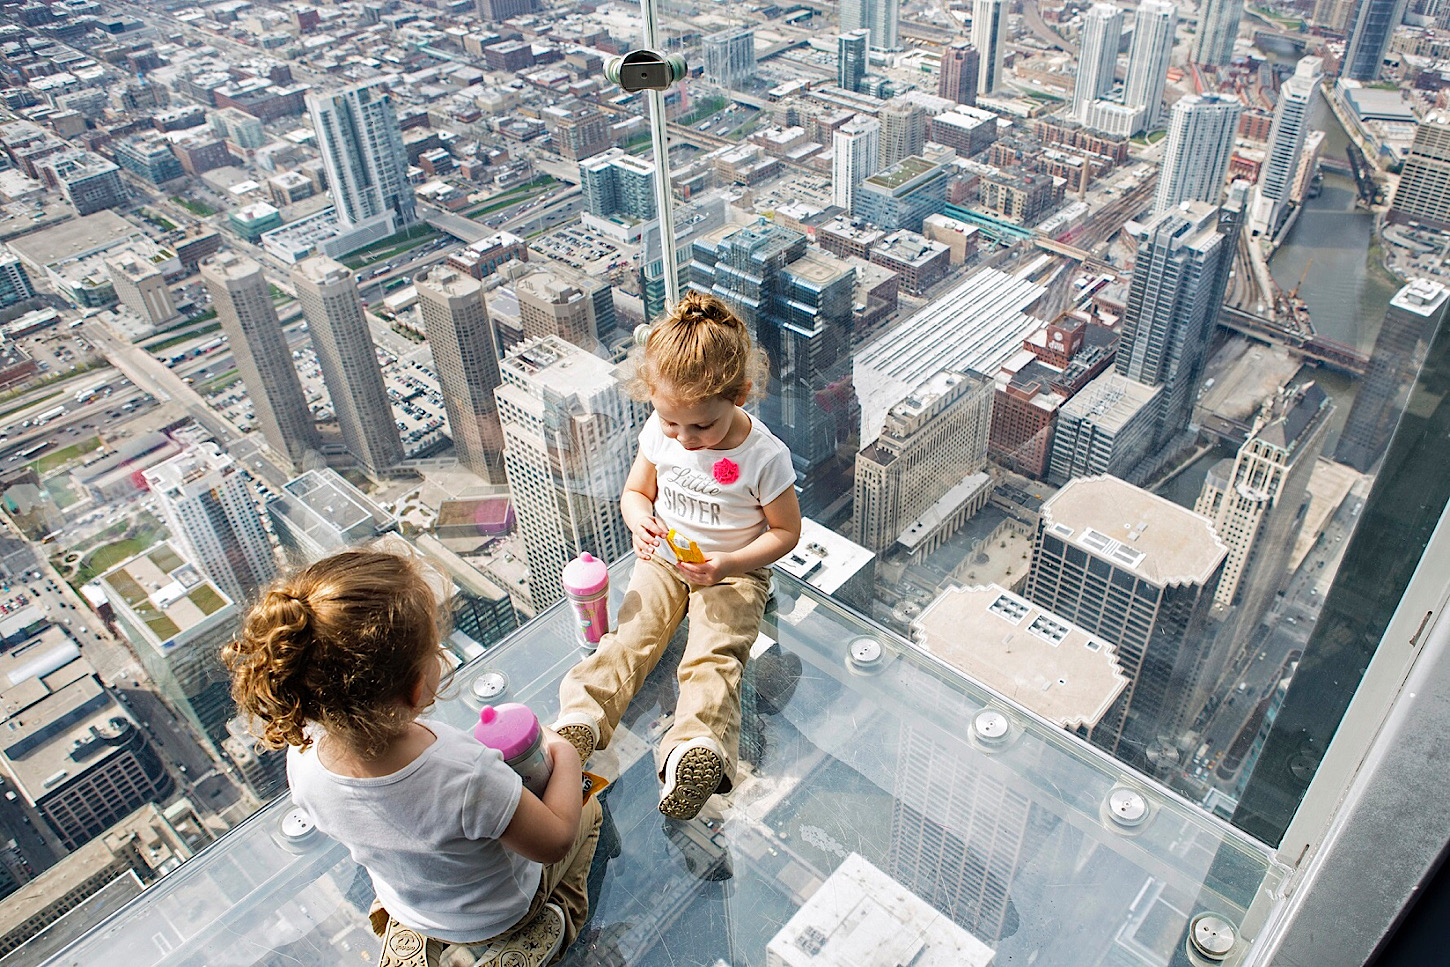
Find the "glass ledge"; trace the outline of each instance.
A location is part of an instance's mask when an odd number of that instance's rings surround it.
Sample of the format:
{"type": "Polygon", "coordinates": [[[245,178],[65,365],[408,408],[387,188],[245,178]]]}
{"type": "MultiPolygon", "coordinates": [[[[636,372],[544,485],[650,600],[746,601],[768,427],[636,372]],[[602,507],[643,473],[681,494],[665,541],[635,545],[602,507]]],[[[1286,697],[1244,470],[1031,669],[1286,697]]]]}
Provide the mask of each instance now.
{"type": "MultiPolygon", "coordinates": [[[[717,796],[695,822],[667,823],[658,813],[653,745],[669,720],[683,630],[637,700],[611,748],[596,755],[592,768],[618,778],[605,794],[606,826],[590,883],[596,898],[591,924],[564,963],[642,967],[908,963],[936,967],[988,964],[1161,965],[1201,962],[1187,953],[1190,922],[1208,912],[1235,929],[1261,885],[1274,886],[1280,876],[1266,847],[1060,729],[1036,718],[800,582],[777,571],[775,607],[768,611],[746,681],[742,777],[728,800],[717,796]]],[[[379,948],[364,919],[373,894],[367,877],[338,844],[299,824],[284,795],[48,961],[57,965],[322,965],[375,963],[379,948]]],[[[555,606],[457,673],[456,694],[434,713],[463,727],[476,719],[478,678],[501,671],[508,684],[495,701],[525,701],[547,722],[557,710],[557,681],[577,657],[570,613],[555,606]]],[[[614,615],[633,561],[612,567],[614,615]]],[[[1223,963],[1241,963],[1248,943],[1239,938],[1223,963]]],[[[1213,945],[1212,922],[1197,931],[1213,945]]]]}

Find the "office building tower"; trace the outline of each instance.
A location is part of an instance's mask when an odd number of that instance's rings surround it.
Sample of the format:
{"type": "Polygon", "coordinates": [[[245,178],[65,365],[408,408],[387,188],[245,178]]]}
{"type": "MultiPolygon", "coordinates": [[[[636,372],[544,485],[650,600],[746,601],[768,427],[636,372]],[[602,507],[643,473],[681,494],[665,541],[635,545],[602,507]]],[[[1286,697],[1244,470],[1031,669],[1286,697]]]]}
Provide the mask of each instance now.
{"type": "Polygon", "coordinates": [[[105,265],[118,299],[144,323],[154,328],[162,326],[179,317],[162,273],[148,260],[144,260],[128,250],[116,256],[106,258],[105,265]]]}
{"type": "Polygon", "coordinates": [[[1126,478],[1152,452],[1162,387],[1144,385],[1112,371],[1100,375],[1059,407],[1047,469],[1047,480],[1054,485],[1062,485],[1074,477],[1107,474],[1126,478]]]}
{"type": "Polygon", "coordinates": [[[855,463],[852,540],[880,555],[900,544],[913,555],[926,555],[946,541],[964,521],[984,504],[992,489],[985,471],[993,385],[979,375],[942,371],[934,376],[890,410],[880,436],[857,453],[855,463]]]}
{"type": "Polygon", "coordinates": [[[1413,142],[1404,163],[1389,215],[1390,221],[1419,220],[1441,230],[1450,228],[1450,112],[1435,111],[1426,115],[1417,126],[1413,142]]]}
{"type": "Polygon", "coordinates": [[[942,51],[939,73],[938,95],[961,104],[974,105],[976,100],[978,77],[980,70],[980,58],[977,49],[966,41],[955,41],[942,51]]]}
{"type": "Polygon", "coordinates": [[[867,72],[869,54],[868,49],[869,31],[859,29],[837,35],[837,83],[839,87],[852,92],[859,92],[864,78],[867,72]]]}
{"type": "Polygon", "coordinates": [[[413,191],[407,175],[408,161],[391,95],[379,80],[372,80],[330,93],[307,93],[305,100],[314,128],[336,214],[340,234],[333,250],[341,252],[353,250],[401,231],[417,221],[413,191]]]}
{"type": "Polygon", "coordinates": [[[769,385],[759,407],[760,418],[791,449],[803,514],[824,518],[851,494],[850,475],[858,440],[860,413],[852,379],[850,347],[855,269],[838,257],[808,249],[804,234],[774,224],[744,227],[728,226],[696,239],[690,269],[690,287],[712,293],[728,302],[752,330],[756,344],[766,352],[770,363],[769,385]]]}
{"type": "Polygon", "coordinates": [[[917,156],[912,156],[865,179],[856,190],[854,212],[861,219],[889,232],[904,229],[920,234],[926,217],[941,212],[945,205],[947,184],[949,177],[946,166],[917,156]]]}
{"type": "Polygon", "coordinates": [[[1354,0],[1316,0],[1310,19],[1314,23],[1332,32],[1343,33],[1349,25],[1351,15],[1356,9],[1354,0]]]}
{"type": "MultiPolygon", "coordinates": [[[[695,239],[724,225],[726,221],[726,200],[721,194],[713,194],[675,207],[674,241],[678,284],[682,287],[688,284],[688,268],[695,239]]],[[[651,220],[642,227],[640,247],[640,285],[646,320],[654,320],[666,309],[667,293],[659,220],[651,220]]]]}
{"type": "Polygon", "coordinates": [[[879,120],[863,115],[858,115],[833,131],[833,169],[832,174],[833,204],[849,212],[854,210],[855,196],[861,182],[879,170],[879,154],[881,127],[879,120]]]}
{"type": "Polygon", "coordinates": [[[606,218],[616,215],[638,220],[654,219],[656,209],[654,167],[616,147],[611,149],[579,162],[579,170],[588,209],[592,214],[606,218]]]}
{"type": "Polygon", "coordinates": [[[157,133],[153,132],[116,141],[109,147],[117,165],[144,180],[158,186],[186,175],[168,140],[157,133]]]}
{"type": "Polygon", "coordinates": [[[306,566],[331,553],[369,542],[387,533],[399,530],[397,518],[385,511],[339,474],[330,468],[315,468],[307,471],[283,485],[277,495],[268,498],[264,509],[289,563],[294,566],[306,566]]]}
{"type": "Polygon", "coordinates": [[[293,269],[292,276],[329,397],[342,434],[343,444],[370,477],[378,478],[403,459],[403,448],[369,329],[361,304],[355,278],[350,269],[325,256],[315,255],[300,262],[293,269]]]}
{"type": "Polygon", "coordinates": [[[973,0],[973,16],[971,40],[979,55],[979,70],[977,88],[977,95],[989,95],[995,93],[1001,83],[1007,37],[1008,3],[1004,0],[973,0]]]}
{"type": "Polygon", "coordinates": [[[622,386],[623,375],[616,367],[556,336],[526,342],[502,360],[497,402],[504,432],[507,473],[530,572],[528,593],[536,610],[562,599],[560,575],[565,564],[584,550],[605,561],[614,561],[631,549],[630,534],[618,511],[618,499],[637,450],[638,434],[647,416],[646,406],[630,398],[622,386]]]}
{"type": "Polygon", "coordinates": [[[1285,388],[1266,401],[1254,418],[1249,434],[1234,458],[1219,461],[1208,472],[1193,510],[1209,519],[1228,550],[1214,602],[1220,610],[1239,604],[1237,628],[1252,630],[1290,575],[1288,566],[1305,510],[1307,486],[1323,444],[1335,406],[1324,391],[1312,382],[1285,388]]]}
{"type": "Polygon", "coordinates": [[[424,329],[432,353],[455,451],[462,466],[490,484],[505,484],[503,465],[503,439],[494,392],[500,383],[496,337],[485,303],[481,283],[451,268],[437,268],[420,273],[415,282],[424,329]]]}
{"type": "Polygon", "coordinates": [[[1185,201],[1201,201],[1215,206],[1219,202],[1233,149],[1241,108],[1238,100],[1215,94],[1188,95],[1175,103],[1171,111],[1153,210],[1155,215],[1176,208],[1185,201]]]}
{"type": "Polygon", "coordinates": [[[1450,297],[1450,288],[1436,281],[1416,279],[1402,288],[1390,301],[1363,379],[1338,442],[1335,459],[1368,473],[1383,455],[1408,400],[1410,389],[1426,357],[1428,346],[1443,322],[1450,297]]]}
{"type": "Polygon", "coordinates": [[[1162,121],[1162,105],[1165,80],[1170,66],[1177,24],[1177,7],[1166,0],[1144,0],[1138,6],[1123,95],[1124,103],[1143,110],[1141,123],[1144,130],[1151,131],[1159,128],[1162,121]]]}
{"type": "Polygon", "coordinates": [[[522,339],[528,340],[555,334],[587,352],[595,352],[601,338],[614,328],[615,320],[612,289],[606,281],[575,276],[559,268],[534,272],[514,282],[514,291],[518,301],[522,339]]]}
{"type": "Polygon", "coordinates": [[[1164,387],[1158,402],[1154,446],[1160,446],[1187,427],[1210,340],[1220,311],[1227,274],[1224,260],[1233,260],[1235,239],[1221,231],[1218,209],[1202,202],[1189,202],[1155,216],[1140,228],[1134,268],[1122,323],[1122,336],[1115,363],[1118,373],[1145,385],[1164,387]]]}
{"type": "Polygon", "coordinates": [[[900,0],[842,0],[840,7],[840,28],[843,33],[860,30],[868,31],[870,48],[878,50],[895,50],[900,48],[899,31],[900,0]]]}
{"type": "MultiPolygon", "coordinates": [[[[5,739],[0,745],[0,769],[13,796],[6,812],[20,811],[33,826],[42,820],[48,829],[27,830],[26,841],[43,837],[44,842],[26,844],[32,862],[43,867],[63,851],[77,849],[144,804],[161,801],[173,793],[175,784],[141,728],[107,691],[75,642],[54,626],[0,657],[0,721],[4,721],[5,739]]],[[[7,907],[21,901],[14,896],[6,901],[7,907]]]]}
{"type": "Polygon", "coordinates": [[[1244,0],[1204,0],[1199,9],[1198,27],[1190,57],[1193,63],[1207,66],[1222,67],[1230,63],[1243,12],[1244,0]]]}
{"type": "Polygon", "coordinates": [[[1322,76],[1322,59],[1318,57],[1305,57],[1298,62],[1294,75],[1281,85],[1271,129],[1267,155],[1255,190],[1250,227],[1255,234],[1275,234],[1286,217],[1292,197],[1291,193],[1304,147],[1312,105],[1322,76]]]}
{"type": "Polygon", "coordinates": [[[35,292],[28,274],[18,257],[8,250],[0,250],[0,308],[16,304],[34,296],[35,292]]]}
{"type": "Polygon", "coordinates": [[[450,603],[452,626],[449,643],[464,658],[474,657],[486,647],[500,641],[519,626],[519,621],[508,593],[481,571],[452,551],[435,534],[421,533],[414,538],[415,545],[440,567],[452,581],[452,599],[450,603]]]}
{"type": "Polygon", "coordinates": [[[286,788],[286,751],[265,748],[248,727],[248,719],[240,714],[227,722],[228,736],[222,743],[222,751],[235,767],[237,774],[259,801],[266,802],[286,788]]]}
{"type": "Polygon", "coordinates": [[[82,217],[106,209],[127,205],[129,199],[118,165],[98,155],[85,151],[72,150],[58,152],[48,156],[36,163],[37,172],[48,186],[57,188],[82,217]]]}
{"type": "Polygon", "coordinates": [[[1030,601],[1088,632],[1113,643],[1129,685],[1092,732],[1093,742],[1127,762],[1140,762],[1149,748],[1176,744],[1183,729],[1192,725],[1221,669],[1223,655],[1207,649],[1204,631],[1228,550],[1206,518],[1112,476],[1074,478],[1042,505],[1025,594],[1030,601]]]}
{"type": "Polygon", "coordinates": [[[258,262],[229,251],[206,259],[201,265],[201,277],[206,286],[241,379],[247,391],[257,423],[270,449],[286,457],[297,467],[307,453],[320,447],[314,419],[302,390],[293,359],[272,301],[271,288],[258,262]]]}
{"type": "Polygon", "coordinates": [[[922,154],[925,145],[928,114],[923,107],[900,98],[894,98],[881,107],[877,116],[880,127],[880,150],[878,162],[881,169],[887,168],[910,156],[922,154]]]}
{"type": "Polygon", "coordinates": [[[753,27],[734,27],[706,36],[703,41],[704,59],[704,75],[707,80],[727,89],[738,89],[746,86],[754,78],[756,69],[755,37],[753,27]]]}
{"type": "Polygon", "coordinates": [[[276,558],[258,510],[258,491],[247,473],[215,444],[210,442],[191,446],[186,451],[141,473],[175,542],[192,562],[198,565],[231,600],[246,602],[277,574],[276,558]]]}
{"type": "Polygon", "coordinates": [[[1115,68],[1123,30],[1123,14],[1117,6],[1106,3],[1095,3],[1083,13],[1078,66],[1072,97],[1072,113],[1077,120],[1086,121],[1088,114],[1088,106],[1094,101],[1104,97],[1112,91],[1115,81],[1115,68]]]}
{"type": "Polygon", "coordinates": [[[1371,84],[1378,80],[1393,31],[1401,24],[1407,4],[1405,0],[1361,0],[1351,31],[1341,70],[1341,77],[1371,84]]]}
{"type": "Polygon", "coordinates": [[[606,151],[611,147],[610,118],[593,106],[577,106],[573,108],[553,107],[546,108],[543,113],[555,148],[564,157],[578,162],[606,151]]]}
{"type": "Polygon", "coordinates": [[[200,567],[166,541],[114,567],[97,580],[113,611],[116,623],[142,665],[169,705],[191,724],[199,739],[218,749],[228,736],[226,723],[236,715],[228,677],[219,657],[222,646],[234,635],[241,617],[237,604],[204,575],[200,567]]]}

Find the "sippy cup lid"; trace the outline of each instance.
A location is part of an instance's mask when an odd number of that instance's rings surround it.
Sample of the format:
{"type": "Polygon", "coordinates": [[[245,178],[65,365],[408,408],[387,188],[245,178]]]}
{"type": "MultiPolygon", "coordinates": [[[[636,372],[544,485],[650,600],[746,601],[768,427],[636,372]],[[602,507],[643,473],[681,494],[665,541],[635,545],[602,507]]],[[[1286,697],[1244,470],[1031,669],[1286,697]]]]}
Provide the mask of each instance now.
{"type": "Polygon", "coordinates": [[[568,593],[580,596],[587,596],[602,590],[608,586],[608,566],[587,552],[582,552],[579,556],[569,562],[562,571],[562,583],[568,593]]]}
{"type": "Polygon", "coordinates": [[[528,750],[540,732],[540,726],[533,712],[525,705],[518,703],[507,703],[496,706],[485,706],[480,712],[478,725],[474,728],[474,736],[481,743],[500,752],[505,759],[512,759],[528,750]]]}

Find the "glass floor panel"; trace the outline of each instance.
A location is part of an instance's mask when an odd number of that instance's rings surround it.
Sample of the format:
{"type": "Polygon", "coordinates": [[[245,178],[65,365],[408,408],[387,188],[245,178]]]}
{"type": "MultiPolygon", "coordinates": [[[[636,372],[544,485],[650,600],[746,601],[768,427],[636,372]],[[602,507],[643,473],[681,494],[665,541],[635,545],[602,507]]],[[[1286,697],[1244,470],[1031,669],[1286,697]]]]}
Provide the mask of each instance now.
{"type": "MultiPolygon", "coordinates": [[[[665,821],[658,812],[654,745],[670,721],[683,627],[614,739],[590,766],[616,780],[604,793],[605,826],[591,878],[592,920],[563,963],[641,967],[806,965],[1161,965],[1190,963],[1185,944],[1190,920],[1207,911],[1237,925],[1262,882],[1277,875],[1266,848],[1064,731],[1040,720],[785,574],[775,573],[776,592],[745,680],[741,778],[729,797],[716,797],[694,822],[665,821]],[[985,708],[1002,714],[979,733],[972,725],[985,708]]],[[[118,967],[372,964],[379,950],[364,917],[373,896],[369,879],[339,844],[296,824],[285,795],[150,888],[123,910],[55,956],[50,964],[118,967]]],[[[477,718],[479,677],[502,672],[507,690],[492,701],[525,701],[547,722],[557,710],[557,682],[577,657],[570,611],[555,606],[457,673],[455,693],[432,714],[466,728],[477,718]]],[[[615,615],[633,560],[611,569],[615,615]]],[[[1242,958],[1242,939],[1227,962],[1242,958]]]]}

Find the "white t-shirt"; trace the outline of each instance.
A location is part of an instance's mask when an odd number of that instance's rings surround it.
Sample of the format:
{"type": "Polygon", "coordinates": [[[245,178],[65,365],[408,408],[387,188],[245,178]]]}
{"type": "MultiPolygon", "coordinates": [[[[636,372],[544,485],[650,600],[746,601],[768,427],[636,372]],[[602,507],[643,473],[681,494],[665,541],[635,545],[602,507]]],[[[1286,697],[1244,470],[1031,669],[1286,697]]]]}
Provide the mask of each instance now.
{"type": "Polygon", "coordinates": [[[294,801],[309,814],[318,829],[345,845],[355,861],[368,870],[380,902],[398,922],[439,940],[461,942],[489,939],[516,923],[526,912],[541,881],[542,866],[504,847],[498,840],[512,820],[521,795],[522,781],[503,761],[500,753],[481,744],[470,734],[443,722],[418,720],[437,737],[411,764],[385,777],[355,778],[331,773],[319,760],[316,743],[305,751],[289,748],[286,772],[294,801]]]}
{"type": "Polygon", "coordinates": [[[733,551],[744,547],[768,528],[762,508],[795,484],[796,477],[789,449],[760,422],[751,417],[751,430],[740,446],[725,450],[688,450],[663,433],[657,412],[651,414],[640,434],[640,453],[656,467],[657,489],[655,516],[683,537],[695,541],[703,551],[733,551]]]}

